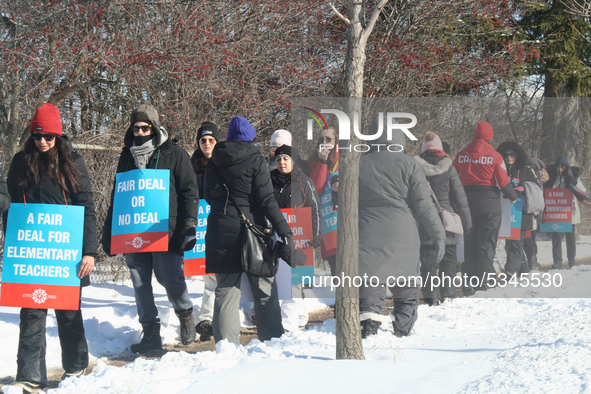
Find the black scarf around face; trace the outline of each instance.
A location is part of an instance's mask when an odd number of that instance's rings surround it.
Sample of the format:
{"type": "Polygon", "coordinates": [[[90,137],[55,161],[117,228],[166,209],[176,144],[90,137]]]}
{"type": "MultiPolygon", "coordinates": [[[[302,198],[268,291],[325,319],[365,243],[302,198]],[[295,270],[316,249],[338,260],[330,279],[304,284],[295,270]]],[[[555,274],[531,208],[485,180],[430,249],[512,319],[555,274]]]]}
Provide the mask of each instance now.
{"type": "Polygon", "coordinates": [[[147,142],[155,137],[155,134],[152,133],[152,134],[145,136],[134,136],[134,141],[136,146],[140,146],[147,142]]]}

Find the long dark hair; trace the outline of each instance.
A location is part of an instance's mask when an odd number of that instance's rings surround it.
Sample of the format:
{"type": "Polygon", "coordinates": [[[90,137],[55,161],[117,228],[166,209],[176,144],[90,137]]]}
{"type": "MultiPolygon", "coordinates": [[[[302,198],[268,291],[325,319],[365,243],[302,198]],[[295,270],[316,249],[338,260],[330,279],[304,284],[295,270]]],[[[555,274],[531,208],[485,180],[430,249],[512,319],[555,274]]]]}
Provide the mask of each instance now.
{"type": "Polygon", "coordinates": [[[196,170],[201,171],[205,171],[205,169],[208,163],[209,159],[207,159],[202,151],[199,146],[198,146],[195,152],[195,166],[196,170]]]}
{"type": "Polygon", "coordinates": [[[20,166],[17,176],[19,186],[35,186],[39,184],[41,176],[46,173],[62,187],[64,191],[70,191],[77,192],[79,185],[79,177],[82,173],[74,166],[68,142],[60,136],[55,136],[55,146],[47,152],[39,152],[32,137],[26,141],[24,150],[25,154],[24,159],[24,165],[20,166]]]}

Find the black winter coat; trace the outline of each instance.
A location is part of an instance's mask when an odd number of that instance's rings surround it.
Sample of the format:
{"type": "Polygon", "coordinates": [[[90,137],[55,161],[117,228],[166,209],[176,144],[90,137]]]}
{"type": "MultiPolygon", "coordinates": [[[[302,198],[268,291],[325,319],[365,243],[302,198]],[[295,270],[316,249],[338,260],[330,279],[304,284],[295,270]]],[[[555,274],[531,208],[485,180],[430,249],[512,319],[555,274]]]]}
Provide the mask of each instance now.
{"type": "Polygon", "coordinates": [[[281,208],[311,207],[313,237],[312,243],[314,247],[320,247],[322,238],[322,222],[320,212],[321,206],[319,197],[312,180],[302,172],[302,170],[297,165],[289,176],[283,175],[277,170],[271,171],[271,178],[273,185],[275,198],[281,208]]]}
{"type": "Polygon", "coordinates": [[[6,183],[4,179],[4,175],[0,169],[0,214],[5,212],[9,209],[11,201],[8,191],[6,183]]]}
{"type": "Polygon", "coordinates": [[[200,167],[199,160],[199,156],[203,157],[203,154],[199,155],[199,151],[197,148],[191,157],[191,163],[196,176],[196,180],[199,192],[199,199],[205,199],[204,188],[204,179],[205,169],[200,167]]]}
{"type": "MultiPolygon", "coordinates": [[[[41,175],[39,183],[35,186],[31,185],[24,187],[18,185],[17,174],[17,168],[25,163],[25,151],[20,151],[13,157],[7,177],[7,186],[12,202],[17,203],[24,203],[26,197],[26,202],[30,203],[47,204],[58,204],[63,205],[67,202],[68,205],[84,206],[84,224],[83,245],[82,256],[96,256],[98,247],[97,234],[97,225],[95,209],[93,198],[93,192],[89,174],[83,157],[73,151],[71,153],[73,163],[82,174],[78,179],[79,187],[77,192],[68,191],[64,191],[59,183],[53,179],[51,179],[47,173],[41,175]]],[[[90,284],[89,275],[81,279],[81,286],[87,286],[90,284]]]]}
{"type": "MultiPolygon", "coordinates": [[[[527,181],[533,182],[541,186],[540,182],[537,177],[533,169],[527,166],[528,157],[525,151],[517,142],[511,141],[506,141],[499,146],[497,150],[503,157],[508,150],[512,150],[516,152],[516,160],[514,164],[510,166],[506,165],[508,175],[514,188],[521,186],[527,181]]],[[[532,230],[534,222],[534,214],[522,212],[522,217],[521,230],[532,230]]]]}
{"type": "MultiPolygon", "coordinates": [[[[197,223],[198,203],[199,194],[194,171],[187,152],[169,139],[167,139],[152,153],[146,168],[151,169],[170,169],[169,226],[169,242],[168,251],[181,255],[185,254],[181,247],[184,237],[183,233],[187,230],[195,227],[197,223]]],[[[122,151],[117,168],[116,173],[126,172],[137,168],[129,147],[125,146],[122,151]]],[[[110,243],[114,192],[114,188],[111,197],[111,202],[103,229],[103,247],[106,253],[110,253],[110,243]]]]}
{"type": "MultiPolygon", "coordinates": [[[[425,152],[419,156],[414,156],[415,160],[419,163],[438,201],[442,208],[449,212],[457,213],[461,219],[464,232],[466,232],[472,227],[471,216],[467,198],[460,179],[453,165],[453,161],[448,157],[438,157],[425,152]]],[[[427,230],[422,223],[419,223],[419,233],[422,244],[433,244],[430,236],[427,230]]],[[[459,243],[459,234],[452,233],[446,231],[446,245],[454,245],[459,243]]]]}
{"type": "Polygon", "coordinates": [[[236,141],[227,141],[216,144],[213,155],[206,168],[204,180],[205,188],[205,198],[212,208],[208,218],[208,227],[205,239],[206,245],[206,273],[235,273],[242,272],[239,243],[241,226],[238,211],[234,204],[229,197],[228,191],[249,220],[266,227],[266,218],[268,218],[276,232],[283,237],[290,233],[290,228],[283,216],[275,199],[267,163],[264,157],[260,155],[260,148],[252,142],[236,141]]]}

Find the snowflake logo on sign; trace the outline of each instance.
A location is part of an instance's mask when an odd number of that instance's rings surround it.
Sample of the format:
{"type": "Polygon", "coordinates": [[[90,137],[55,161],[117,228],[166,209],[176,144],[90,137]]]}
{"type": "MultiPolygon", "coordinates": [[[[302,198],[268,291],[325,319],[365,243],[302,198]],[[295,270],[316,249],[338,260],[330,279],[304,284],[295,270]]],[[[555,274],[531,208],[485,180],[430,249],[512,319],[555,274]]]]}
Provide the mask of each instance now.
{"type": "Polygon", "coordinates": [[[47,293],[42,289],[38,289],[34,291],[32,295],[32,298],[35,303],[40,304],[44,303],[47,299],[47,293]]]}
{"type": "Polygon", "coordinates": [[[552,229],[556,231],[557,230],[559,229],[559,225],[555,223],[555,224],[552,225],[552,229]]]}
{"type": "Polygon", "coordinates": [[[142,238],[138,236],[132,240],[132,244],[134,248],[138,249],[142,246],[144,242],[142,238]]]}

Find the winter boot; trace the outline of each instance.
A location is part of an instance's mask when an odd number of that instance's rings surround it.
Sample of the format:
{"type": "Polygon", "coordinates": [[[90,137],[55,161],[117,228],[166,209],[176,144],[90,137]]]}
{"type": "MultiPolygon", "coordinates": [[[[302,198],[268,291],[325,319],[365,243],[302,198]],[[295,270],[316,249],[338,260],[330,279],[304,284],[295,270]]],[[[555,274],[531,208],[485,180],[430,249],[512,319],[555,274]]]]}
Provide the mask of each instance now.
{"type": "Polygon", "coordinates": [[[40,384],[28,381],[15,381],[14,385],[22,388],[25,393],[38,393],[42,392],[42,388],[40,384]]]}
{"type": "Polygon", "coordinates": [[[160,335],[160,323],[154,323],[149,323],[143,324],[142,337],[140,343],[131,345],[131,350],[136,353],[145,353],[156,350],[162,350],[162,343],[160,335]]]}
{"type": "Polygon", "coordinates": [[[409,336],[415,330],[411,330],[410,332],[405,332],[399,328],[395,321],[392,321],[393,328],[394,332],[394,335],[399,338],[409,336]]]}
{"type": "Polygon", "coordinates": [[[210,341],[213,335],[213,329],[211,321],[207,320],[204,320],[200,322],[195,326],[196,331],[200,336],[199,341],[204,342],[210,341]]]}
{"type": "Polygon", "coordinates": [[[369,319],[365,320],[364,319],[361,323],[362,328],[361,332],[363,340],[364,339],[372,335],[376,335],[378,332],[379,327],[381,326],[381,322],[369,319]]]}
{"type": "Polygon", "coordinates": [[[179,318],[180,324],[180,333],[181,341],[183,345],[187,345],[193,342],[196,338],[196,331],[194,323],[193,308],[191,308],[186,311],[178,313],[179,312],[175,312],[179,318]]]}
{"type": "Polygon", "coordinates": [[[76,377],[74,378],[80,377],[84,375],[85,370],[78,370],[80,371],[70,372],[66,372],[62,375],[61,379],[62,381],[66,379],[72,377],[76,377]]]}

